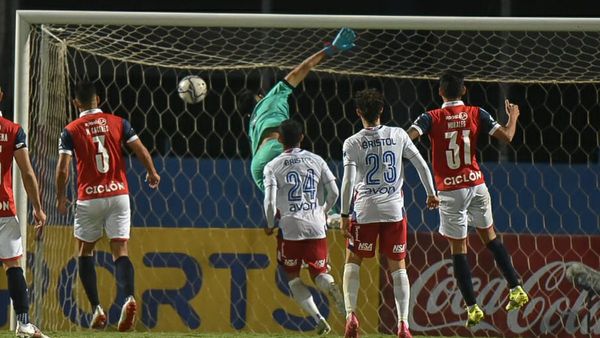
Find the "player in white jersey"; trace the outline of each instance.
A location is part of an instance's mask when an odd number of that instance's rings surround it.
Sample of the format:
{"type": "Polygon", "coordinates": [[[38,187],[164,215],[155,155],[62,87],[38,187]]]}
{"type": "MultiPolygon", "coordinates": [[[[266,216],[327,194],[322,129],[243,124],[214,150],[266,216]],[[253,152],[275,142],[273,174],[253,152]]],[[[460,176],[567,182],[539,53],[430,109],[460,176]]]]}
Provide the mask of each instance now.
{"type": "Polygon", "coordinates": [[[378,236],[380,253],[386,256],[393,281],[394,294],[398,319],[398,337],[412,337],[408,327],[408,311],[410,288],[404,260],[406,256],[407,221],[404,206],[402,189],[403,181],[403,158],[410,160],[417,170],[420,178],[427,192],[427,206],[431,209],[438,207],[439,201],[435,191],[432,178],[426,163],[404,130],[399,128],[380,125],[380,117],[383,110],[384,102],[382,94],[372,88],[358,92],[355,98],[356,110],[365,128],[344,141],[343,150],[344,174],[342,183],[341,204],[342,229],[347,239],[347,251],[343,282],[343,290],[347,316],[346,320],[345,337],[357,337],[359,324],[356,314],[360,266],[364,258],[374,257],[378,236]],[[351,221],[350,206],[353,200],[354,204],[351,221]]]}
{"type": "Polygon", "coordinates": [[[318,288],[331,296],[341,312],[343,312],[343,297],[334,280],[327,270],[327,261],[328,253],[326,235],[326,213],[336,202],[339,194],[334,175],[321,157],[299,147],[303,137],[302,125],[292,120],[286,120],[279,126],[279,141],[283,144],[284,152],[268,163],[264,169],[264,177],[265,195],[264,206],[268,224],[266,233],[270,235],[274,230],[276,216],[279,212],[279,227],[282,238],[278,246],[278,262],[285,270],[292,295],[298,304],[314,318],[317,323],[316,329],[319,334],[327,334],[331,329],[329,325],[318,309],[309,290],[299,277],[302,262],[307,264],[311,277],[318,288]]]}

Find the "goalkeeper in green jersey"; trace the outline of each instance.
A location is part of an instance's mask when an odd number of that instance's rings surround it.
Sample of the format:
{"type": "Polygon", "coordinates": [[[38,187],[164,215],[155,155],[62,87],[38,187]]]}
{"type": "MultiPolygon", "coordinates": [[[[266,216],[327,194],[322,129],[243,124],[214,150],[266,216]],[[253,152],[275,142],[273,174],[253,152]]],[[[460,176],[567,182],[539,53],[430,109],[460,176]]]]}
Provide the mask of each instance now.
{"type": "Polygon", "coordinates": [[[289,118],[289,110],[288,97],[292,91],[307,75],[317,65],[327,56],[332,56],[338,52],[348,50],[355,46],[356,33],[348,28],[342,28],[331,44],[306,59],[296,67],[272,88],[264,97],[247,91],[241,95],[240,105],[242,110],[252,111],[249,127],[249,135],[252,154],[251,171],[253,179],[262,192],[264,191],[263,178],[263,170],[266,164],[283,152],[283,148],[278,139],[279,135],[278,128],[281,123],[289,118]]]}

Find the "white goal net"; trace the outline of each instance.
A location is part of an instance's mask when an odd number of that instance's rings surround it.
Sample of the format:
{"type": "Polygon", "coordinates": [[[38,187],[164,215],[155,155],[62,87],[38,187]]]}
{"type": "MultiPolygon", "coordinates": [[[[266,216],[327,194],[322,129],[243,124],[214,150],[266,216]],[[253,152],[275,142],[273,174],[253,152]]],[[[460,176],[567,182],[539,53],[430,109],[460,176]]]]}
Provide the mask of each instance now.
{"type": "MultiPolygon", "coordinates": [[[[447,68],[462,71],[467,77],[467,102],[484,107],[502,123],[507,120],[502,108],[505,97],[521,106],[521,117],[514,143],[505,147],[484,136],[479,139],[479,156],[492,196],[495,223],[533,300],[521,312],[507,314],[502,308],[508,294],[502,276],[475,235],[469,242],[475,289],[488,317],[474,331],[477,336],[583,336],[600,334],[600,298],[567,279],[566,268],[575,261],[596,269],[600,267],[599,165],[600,95],[600,32],[588,21],[493,20],[460,18],[415,18],[323,17],[240,15],[98,14],[20,13],[29,42],[20,37],[16,46],[28,47],[18,69],[18,94],[26,98],[16,119],[26,122],[34,167],[40,179],[50,222],[42,243],[28,242],[34,317],[46,330],[74,330],[89,323],[91,310],[78,280],[72,231],[73,215],[60,216],[54,208],[54,170],[58,156],[57,141],[62,128],[77,115],[71,103],[73,86],[80,78],[94,81],[100,90],[102,109],[128,119],[152,154],[163,181],[157,193],[146,187],[142,165],[131,155],[128,166],[133,218],[130,254],[136,270],[136,295],[141,305],[137,330],[225,332],[235,331],[279,333],[312,331],[316,323],[292,301],[289,290],[277,268],[274,239],[263,234],[262,193],[254,186],[250,173],[250,150],[247,133],[249,111],[240,111],[237,99],[244,88],[267,90],[291,69],[333,37],[341,25],[357,28],[357,49],[326,60],[298,87],[290,98],[291,116],[305,124],[306,136],[303,146],[325,158],[340,179],[342,141],[360,128],[352,100],[353,92],[369,87],[379,88],[386,96],[385,123],[407,128],[419,114],[440,105],[436,79],[447,68]],[[187,106],[177,97],[176,82],[188,75],[198,75],[206,81],[209,94],[201,104],[187,106]]],[[[458,288],[454,285],[448,245],[437,232],[438,214],[424,210],[425,197],[417,176],[409,164],[404,191],[409,221],[409,278],[412,284],[410,325],[413,332],[430,335],[472,335],[462,326],[466,316],[458,288]]],[[[389,275],[374,259],[364,264],[359,301],[360,324],[365,333],[392,333],[395,328],[395,313],[389,275]]],[[[96,255],[100,295],[111,325],[118,321],[114,267],[107,242],[100,242],[96,255]]],[[[344,250],[343,236],[334,228],[329,233],[332,274],[341,284],[344,250]]],[[[319,307],[338,334],[343,332],[344,318],[336,313],[326,296],[313,289],[319,307]]],[[[427,140],[417,142],[424,155],[428,154],[427,140]]]]}

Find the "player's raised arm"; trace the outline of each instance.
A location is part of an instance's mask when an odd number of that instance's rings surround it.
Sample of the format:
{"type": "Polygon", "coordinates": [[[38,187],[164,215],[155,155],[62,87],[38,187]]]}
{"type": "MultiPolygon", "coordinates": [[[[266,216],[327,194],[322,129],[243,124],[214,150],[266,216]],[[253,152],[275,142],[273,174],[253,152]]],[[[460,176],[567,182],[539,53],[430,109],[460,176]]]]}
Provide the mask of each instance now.
{"type": "Polygon", "coordinates": [[[505,109],[507,114],[509,118],[506,126],[501,126],[494,131],[491,135],[496,138],[506,143],[510,143],[515,135],[517,122],[520,113],[518,105],[511,103],[507,100],[505,100],[505,109]]]}
{"type": "Polygon", "coordinates": [[[407,131],[408,136],[413,141],[418,138],[422,135],[427,134],[431,128],[432,120],[431,115],[427,113],[423,113],[415,120],[411,126],[407,131]]]}
{"type": "Polygon", "coordinates": [[[301,64],[294,68],[285,78],[285,79],[291,86],[296,87],[307,75],[311,70],[315,67],[327,56],[333,56],[336,52],[349,50],[355,46],[354,42],[356,38],[356,34],[352,29],[346,28],[341,28],[333,42],[328,46],[304,60],[301,64]]]}
{"type": "Polygon", "coordinates": [[[151,188],[155,190],[158,186],[160,181],[160,177],[157,172],[154,165],[153,161],[147,149],[139,139],[136,139],[127,143],[127,146],[134,152],[136,156],[142,163],[142,165],[147,169],[146,180],[151,188]]]}
{"type": "Polygon", "coordinates": [[[415,128],[411,126],[407,131],[407,135],[408,134],[410,139],[413,141],[418,138],[420,137],[420,133],[415,128]]]}

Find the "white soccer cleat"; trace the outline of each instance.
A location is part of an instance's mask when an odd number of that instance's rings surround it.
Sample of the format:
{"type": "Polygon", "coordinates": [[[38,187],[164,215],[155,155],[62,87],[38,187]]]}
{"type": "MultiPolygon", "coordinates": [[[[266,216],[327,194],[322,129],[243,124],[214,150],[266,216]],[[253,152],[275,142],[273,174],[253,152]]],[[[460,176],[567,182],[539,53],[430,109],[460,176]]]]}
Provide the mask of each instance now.
{"type": "Polygon", "coordinates": [[[36,326],[31,323],[25,324],[20,323],[22,322],[17,322],[16,332],[15,332],[17,337],[22,338],[51,338],[48,336],[43,334],[36,326]]]}
{"type": "Polygon", "coordinates": [[[90,328],[95,329],[102,329],[106,327],[107,322],[107,318],[101,306],[99,305],[95,308],[92,319],[90,323],[90,328]]]}
{"type": "Polygon", "coordinates": [[[319,335],[324,335],[328,334],[331,330],[331,328],[327,321],[323,318],[319,321],[319,322],[316,327],[316,330],[319,335]]]}
{"type": "Polygon", "coordinates": [[[346,311],[345,310],[345,306],[343,294],[335,283],[331,283],[329,287],[329,295],[333,300],[338,313],[342,315],[345,315],[346,311]]]}
{"type": "Polygon", "coordinates": [[[123,306],[118,324],[118,331],[123,332],[128,331],[134,327],[137,308],[136,300],[132,296],[128,296],[123,306]]]}

